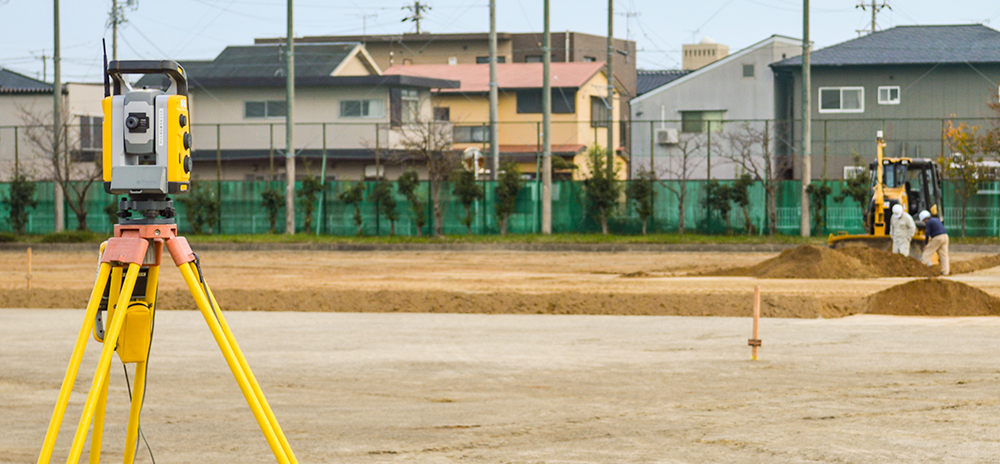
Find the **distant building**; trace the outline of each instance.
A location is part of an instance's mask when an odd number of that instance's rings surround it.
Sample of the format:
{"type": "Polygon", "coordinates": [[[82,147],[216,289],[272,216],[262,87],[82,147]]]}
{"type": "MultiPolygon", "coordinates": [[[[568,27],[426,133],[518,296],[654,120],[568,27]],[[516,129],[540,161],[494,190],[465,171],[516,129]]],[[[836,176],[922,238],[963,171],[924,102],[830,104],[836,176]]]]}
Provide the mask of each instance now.
{"type": "MultiPolygon", "coordinates": [[[[42,153],[30,143],[26,125],[31,124],[31,118],[40,119],[51,125],[53,110],[53,84],[29,77],[0,67],[0,174],[0,180],[7,181],[15,170],[15,156],[19,171],[36,180],[51,179],[51,166],[42,153]],[[15,130],[14,126],[18,126],[17,144],[14,138],[15,130]]],[[[72,160],[78,162],[90,161],[101,154],[103,114],[101,104],[103,96],[103,85],[97,84],[64,83],[62,105],[68,118],[66,135],[72,160]]],[[[46,129],[47,137],[51,137],[51,130],[46,129]]]]}
{"type": "MultiPolygon", "coordinates": [[[[489,56],[489,33],[415,34],[408,33],[394,35],[308,36],[296,39],[296,43],[349,42],[362,42],[376,64],[383,69],[401,65],[434,64],[487,64],[489,56]]],[[[551,62],[556,63],[583,62],[607,62],[607,37],[569,31],[551,33],[551,62]]],[[[636,95],[636,45],[634,41],[614,39],[613,66],[615,77],[621,87],[619,98],[623,103],[617,115],[620,120],[619,131],[624,146],[629,147],[627,123],[629,113],[628,101],[636,95]]],[[[497,32],[498,63],[521,63],[542,62],[542,33],[513,33],[497,32]]],[[[256,38],[258,44],[284,42],[284,38],[256,38]]]]}
{"type": "MultiPolygon", "coordinates": [[[[324,151],[327,157],[329,178],[352,180],[375,176],[377,169],[392,178],[404,169],[400,166],[385,167],[385,158],[404,150],[402,127],[432,120],[430,89],[459,86],[457,81],[400,75],[385,75],[360,43],[297,44],[295,60],[296,102],[295,108],[296,176],[318,175],[324,151]]],[[[284,46],[279,44],[229,46],[211,61],[180,61],[188,73],[192,118],[194,174],[202,179],[249,180],[283,179],[285,175],[285,69],[284,46]]],[[[135,85],[157,85],[158,76],[146,76],[135,85]]]]}
{"type": "Polygon", "coordinates": [[[719,44],[709,37],[705,37],[697,44],[682,44],[682,69],[690,71],[696,70],[714,62],[723,59],[729,55],[729,45],[719,44]]]}
{"type": "MultiPolygon", "coordinates": [[[[551,138],[553,155],[568,163],[574,163],[581,169],[574,171],[554,165],[555,178],[579,179],[589,176],[585,153],[595,145],[605,145],[607,138],[607,110],[604,97],[607,80],[604,62],[580,63],[560,63],[552,63],[552,131],[551,138]]],[[[519,161],[521,173],[535,179],[537,162],[541,151],[542,65],[537,63],[506,63],[498,66],[497,75],[499,91],[499,149],[501,157],[519,161]]],[[[481,64],[449,65],[448,64],[395,66],[385,71],[387,75],[401,73],[435,79],[456,79],[462,83],[459,88],[442,88],[435,90],[433,100],[435,120],[449,122],[452,127],[455,148],[480,147],[487,152],[489,137],[489,66],[481,64]]],[[[623,179],[627,174],[625,168],[626,158],[619,155],[617,159],[623,179]]],[[[620,99],[612,100],[612,111],[618,110],[620,99]]]]}
{"type": "MultiPolygon", "coordinates": [[[[884,129],[889,155],[936,158],[947,148],[942,139],[942,126],[946,120],[984,124],[983,118],[996,118],[996,113],[988,110],[987,103],[997,101],[1000,78],[1000,31],[978,24],[967,25],[901,26],[877,32],[819,50],[811,53],[812,139],[812,179],[821,178],[825,166],[829,178],[840,178],[853,167],[852,152],[871,160],[875,155],[875,132],[884,129]]],[[[801,57],[793,57],[770,65],[774,72],[776,118],[784,121],[779,138],[779,155],[792,157],[795,162],[794,177],[801,177],[799,150],[801,145],[801,57]]]]}
{"type": "MultiPolygon", "coordinates": [[[[694,71],[675,71],[663,76],[670,78],[666,83],[648,91],[632,100],[632,165],[633,175],[641,168],[649,171],[652,162],[654,171],[662,171],[656,160],[664,161],[676,153],[678,140],[699,134],[718,133],[724,130],[725,121],[754,120],[772,120],[776,118],[774,102],[774,75],[768,71],[768,64],[801,53],[801,40],[774,35],[694,71]]],[[[723,164],[717,156],[713,164],[702,163],[694,178],[734,178],[734,166],[723,164]]]]}

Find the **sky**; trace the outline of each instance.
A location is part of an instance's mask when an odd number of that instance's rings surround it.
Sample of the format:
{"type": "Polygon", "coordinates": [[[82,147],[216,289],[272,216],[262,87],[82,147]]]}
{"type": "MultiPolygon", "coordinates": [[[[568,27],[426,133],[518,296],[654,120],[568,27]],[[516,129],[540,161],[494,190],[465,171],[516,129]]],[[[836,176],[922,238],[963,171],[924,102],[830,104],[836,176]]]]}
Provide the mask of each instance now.
{"type": "MultiPolygon", "coordinates": [[[[680,69],[682,43],[695,43],[707,36],[734,52],[774,34],[802,38],[802,0],[615,0],[614,36],[637,41],[637,63],[640,69],[680,69]]],[[[249,45],[258,37],[284,37],[286,30],[286,1],[275,0],[136,0],[137,6],[124,8],[127,21],[119,30],[119,59],[211,59],[228,45],[249,45]]],[[[403,0],[298,0],[294,2],[295,35],[386,34],[414,32],[414,23],[402,21],[409,13],[403,0]]],[[[32,77],[52,79],[53,3],[41,0],[0,0],[0,66],[32,77]],[[49,57],[44,68],[42,56],[49,57]]],[[[101,80],[101,38],[107,38],[110,55],[111,31],[106,24],[112,4],[111,0],[61,1],[62,80],[69,82],[96,82],[101,80]]],[[[878,30],[903,25],[959,24],[980,23],[1000,29],[1000,3],[996,0],[894,0],[876,16],[878,30]]],[[[871,13],[856,7],[859,0],[811,0],[811,38],[818,49],[858,37],[858,30],[870,28],[871,13]]],[[[420,26],[423,31],[446,33],[488,31],[489,19],[487,0],[425,0],[431,7],[420,26]]],[[[607,0],[551,0],[551,31],[569,30],[599,35],[607,34],[607,0]]],[[[502,32],[540,32],[544,25],[542,0],[497,0],[497,29],[502,32]]]]}

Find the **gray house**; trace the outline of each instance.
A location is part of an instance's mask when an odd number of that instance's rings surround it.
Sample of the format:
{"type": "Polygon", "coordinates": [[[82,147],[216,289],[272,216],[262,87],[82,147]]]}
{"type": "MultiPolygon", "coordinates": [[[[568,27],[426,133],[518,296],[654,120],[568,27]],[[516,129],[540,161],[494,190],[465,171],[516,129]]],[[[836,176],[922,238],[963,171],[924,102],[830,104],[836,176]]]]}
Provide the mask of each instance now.
{"type": "MultiPolygon", "coordinates": [[[[813,52],[811,57],[812,179],[839,179],[852,169],[854,153],[869,160],[875,156],[875,132],[884,129],[889,156],[936,158],[948,151],[942,136],[942,128],[949,123],[983,124],[984,118],[997,117],[986,105],[997,101],[1000,78],[1000,32],[982,25],[901,26],[878,32],[813,52]]],[[[778,155],[794,159],[794,178],[800,178],[800,158],[796,156],[801,146],[801,57],[794,57],[772,64],[775,86],[775,106],[780,127],[778,155]]]]}
{"type": "Polygon", "coordinates": [[[703,148],[698,150],[698,165],[690,179],[721,178],[733,178],[736,170],[734,164],[724,162],[718,155],[723,148],[722,133],[729,127],[735,128],[735,121],[762,121],[775,119],[774,74],[767,71],[770,64],[801,53],[801,40],[783,36],[774,35],[706,66],[680,76],[650,76],[654,78],[672,77],[668,82],[631,100],[632,168],[633,175],[640,169],[650,170],[651,164],[658,177],[671,177],[660,171],[675,169],[665,165],[681,151],[686,142],[693,141],[703,148]],[[710,159],[709,140],[716,156],[710,159]]]}

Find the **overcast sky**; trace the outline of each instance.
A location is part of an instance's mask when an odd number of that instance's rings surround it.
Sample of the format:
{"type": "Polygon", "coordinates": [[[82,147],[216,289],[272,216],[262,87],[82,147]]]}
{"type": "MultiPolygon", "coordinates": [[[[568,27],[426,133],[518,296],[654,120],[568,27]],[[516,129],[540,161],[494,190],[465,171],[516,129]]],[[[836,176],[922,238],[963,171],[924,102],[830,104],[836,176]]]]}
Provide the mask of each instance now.
{"type": "MultiPolygon", "coordinates": [[[[735,51],[775,34],[802,37],[802,2],[794,0],[615,0],[615,37],[635,39],[639,50],[637,60],[640,69],[679,69],[681,44],[696,42],[707,36],[735,51]]],[[[136,9],[125,9],[128,22],[119,31],[119,59],[211,59],[227,45],[253,43],[253,38],[285,36],[286,27],[286,2],[281,0],[138,0],[136,9]]],[[[401,21],[407,14],[402,0],[296,0],[295,5],[295,35],[356,34],[394,34],[414,31],[414,23],[401,21]]],[[[43,73],[42,55],[51,56],[53,45],[52,2],[41,0],[0,0],[0,66],[38,78],[43,73]]],[[[107,38],[110,49],[111,33],[106,23],[111,5],[111,0],[79,0],[61,2],[63,81],[92,82],[101,80],[101,38],[107,38]]],[[[896,0],[878,14],[878,26],[982,23],[1000,28],[1000,3],[996,0],[896,0]]],[[[818,49],[859,36],[857,30],[869,28],[870,13],[855,7],[857,0],[812,0],[812,38],[818,49]]],[[[426,13],[421,29],[431,32],[488,32],[488,3],[484,0],[427,0],[433,9],[426,13]]],[[[607,1],[592,0],[551,0],[552,31],[570,30],[600,35],[607,33],[607,1]]],[[[541,0],[498,0],[498,31],[505,32],[542,31],[543,24],[541,0]]],[[[52,79],[51,59],[46,69],[48,81],[52,79]]]]}

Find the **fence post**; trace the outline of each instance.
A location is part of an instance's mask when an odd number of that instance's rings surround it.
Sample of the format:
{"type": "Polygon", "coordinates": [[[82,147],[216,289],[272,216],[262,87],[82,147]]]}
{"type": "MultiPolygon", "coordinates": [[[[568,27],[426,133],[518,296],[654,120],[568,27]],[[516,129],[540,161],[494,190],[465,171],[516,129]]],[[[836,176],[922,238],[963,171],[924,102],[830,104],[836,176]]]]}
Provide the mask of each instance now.
{"type": "Polygon", "coordinates": [[[711,159],[712,137],[712,121],[708,119],[707,124],[708,131],[707,138],[707,148],[706,171],[706,179],[711,181],[711,159]]]}
{"type": "MultiPolygon", "coordinates": [[[[221,191],[221,124],[216,124],[217,130],[216,136],[217,140],[216,158],[217,164],[217,186],[216,184],[217,196],[216,201],[221,205],[222,198],[221,191]]],[[[222,209],[220,206],[217,217],[217,229],[219,234],[222,234],[222,209]]]]}
{"type": "Polygon", "coordinates": [[[15,175],[19,174],[19,155],[18,132],[18,127],[14,125],[14,143],[15,165],[15,175]]]}
{"type": "Polygon", "coordinates": [[[269,182],[273,182],[274,180],[274,134],[273,132],[274,124],[270,122],[269,127],[270,138],[269,147],[269,155],[270,175],[269,182]]]}
{"type": "Polygon", "coordinates": [[[654,155],[655,149],[656,139],[654,131],[655,127],[655,121],[649,121],[650,125],[650,172],[652,175],[652,179],[656,180],[655,166],[654,155]]]}
{"type": "Polygon", "coordinates": [[[316,227],[316,236],[320,235],[321,230],[324,219],[324,214],[326,199],[326,189],[325,185],[327,161],[327,131],[326,127],[327,123],[322,123],[322,152],[321,175],[321,195],[316,227]]]}

